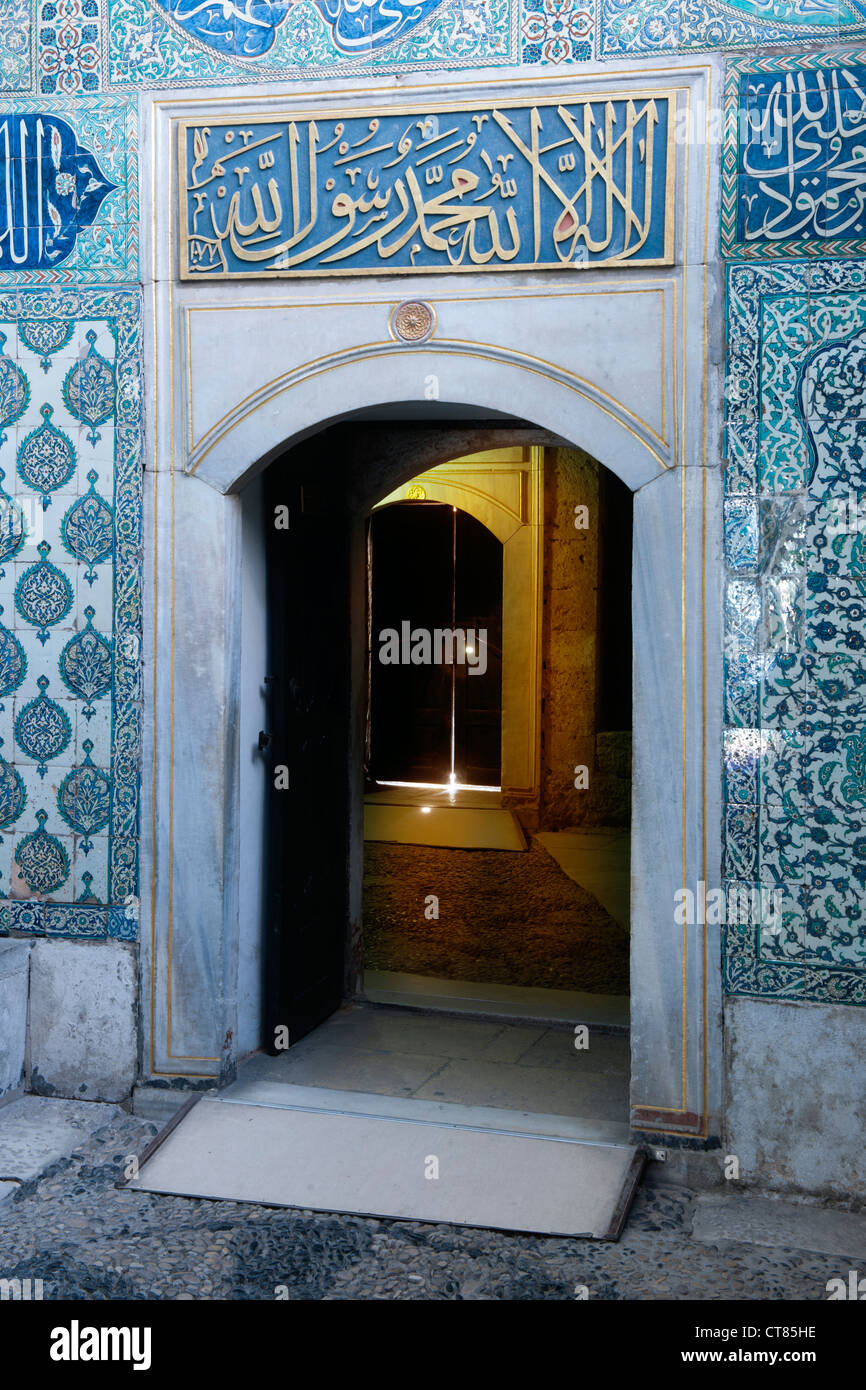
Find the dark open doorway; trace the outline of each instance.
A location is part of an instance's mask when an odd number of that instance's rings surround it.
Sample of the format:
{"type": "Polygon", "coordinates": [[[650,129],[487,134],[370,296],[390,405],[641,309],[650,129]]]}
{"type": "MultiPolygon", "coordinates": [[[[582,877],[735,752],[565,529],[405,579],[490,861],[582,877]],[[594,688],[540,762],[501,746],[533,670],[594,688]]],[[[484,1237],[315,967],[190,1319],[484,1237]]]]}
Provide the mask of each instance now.
{"type": "Polygon", "coordinates": [[[456,783],[499,790],[501,763],[502,611],[502,544],[478,520],[456,507],[429,501],[395,503],[376,511],[370,519],[369,560],[371,631],[369,699],[369,779],[374,784],[410,783],[443,786],[456,783]]]}
{"type": "MultiPolygon", "coordinates": [[[[316,439],[271,464],[263,482],[268,543],[269,640],[267,756],[270,764],[267,1007],[267,1044],[272,1045],[276,1028],[286,1029],[294,1045],[348,999],[363,993],[364,788],[370,781],[424,783],[449,801],[456,782],[490,788],[499,815],[520,816],[533,897],[510,912],[506,988],[596,992],[588,1011],[619,1026],[628,1015],[602,1006],[605,993],[624,1001],[628,988],[628,912],[609,911],[602,887],[580,885],[588,850],[607,855],[605,832],[576,832],[575,760],[587,761],[602,814],[616,802],[627,857],[630,752],[628,672],[630,625],[628,585],[603,584],[612,548],[631,549],[630,495],[617,484],[612,490],[598,464],[571,451],[550,451],[550,483],[539,496],[539,535],[545,534],[543,566],[552,578],[544,592],[544,634],[536,660],[541,762],[535,807],[499,791],[505,733],[502,702],[503,594],[513,603],[521,583],[503,580],[503,545],[487,527],[452,505],[394,500],[412,494],[405,470],[398,493],[388,495],[397,470],[392,456],[378,486],[356,476],[323,478],[323,463],[334,456],[316,439]],[[448,664],[372,662],[382,631],[401,632],[487,628],[489,681],[448,664]],[[575,553],[574,501],[591,488],[595,526],[606,518],[607,542],[575,553]],[[591,672],[584,651],[606,642],[605,631],[626,651],[618,672],[598,660],[591,672]],[[590,728],[575,724],[575,671],[589,671],[579,694],[590,728]],[[548,926],[557,914],[563,950],[548,960],[548,926]],[[541,831],[577,837],[574,844],[542,844],[541,831]],[[570,939],[568,923],[578,916],[585,935],[570,939]],[[569,608],[561,598],[579,588],[580,605],[569,608]],[[273,524],[280,508],[288,508],[288,527],[273,524]],[[575,873],[563,857],[577,853],[581,869],[575,873]]],[[[471,971],[500,956],[497,912],[526,887],[485,859],[483,874],[491,904],[490,942],[438,971],[452,980],[501,980],[471,971]]],[[[480,879],[470,872],[462,927],[470,930],[480,879]]],[[[511,669],[528,688],[534,671],[512,660],[511,669]]],[[[536,1015],[563,1020],[563,1011],[536,1015]]]]}

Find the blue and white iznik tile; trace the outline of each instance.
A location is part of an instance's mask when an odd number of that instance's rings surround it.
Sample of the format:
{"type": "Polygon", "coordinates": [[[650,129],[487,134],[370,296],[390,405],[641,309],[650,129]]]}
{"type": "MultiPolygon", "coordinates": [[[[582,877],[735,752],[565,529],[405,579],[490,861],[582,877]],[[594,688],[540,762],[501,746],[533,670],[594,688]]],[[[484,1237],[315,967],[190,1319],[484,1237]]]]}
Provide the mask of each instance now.
{"type": "Polygon", "coordinates": [[[402,71],[494,66],[519,61],[519,0],[420,0],[416,5],[388,4],[381,0],[359,7],[340,0],[276,0],[266,5],[240,0],[194,3],[190,0],[107,0],[109,82],[112,87],[183,86],[309,79],[316,76],[387,74],[402,71]]]}
{"type": "Polygon", "coordinates": [[[54,288],[0,294],[0,432],[0,519],[0,828],[0,929],[89,937],[135,937],[135,920],[126,916],[127,904],[138,893],[141,577],[140,386],[139,295],[136,290],[54,288]],[[43,907],[24,918],[24,898],[43,907]]]}

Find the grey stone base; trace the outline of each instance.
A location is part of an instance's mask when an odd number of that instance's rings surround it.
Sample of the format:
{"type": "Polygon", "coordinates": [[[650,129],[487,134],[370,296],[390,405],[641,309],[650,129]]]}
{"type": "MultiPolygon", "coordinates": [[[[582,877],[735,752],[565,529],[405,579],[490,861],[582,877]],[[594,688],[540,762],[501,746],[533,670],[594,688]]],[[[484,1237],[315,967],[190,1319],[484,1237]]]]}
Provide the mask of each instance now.
{"type": "Polygon", "coordinates": [[[128,1098],[136,1075],[136,958],[132,947],[116,941],[85,942],[43,939],[33,943],[30,976],[30,1054],[26,1087],[37,1095],[116,1102],[128,1098]]]}
{"type": "Polygon", "coordinates": [[[30,951],[31,943],[21,940],[0,940],[0,1103],[23,1092],[25,1065],[30,951]]]}
{"type": "Polygon", "coordinates": [[[71,1154],[80,1144],[101,1127],[119,1118],[121,1113],[117,1106],[47,1098],[27,1095],[0,1111],[0,1178],[18,1184],[32,1180],[58,1160],[71,1154]]]}
{"type": "Polygon", "coordinates": [[[843,1257],[861,1264],[866,1260],[866,1216],[806,1202],[790,1202],[748,1194],[731,1194],[717,1196],[701,1195],[696,1204],[692,1233],[695,1239],[713,1244],[725,1241],[804,1250],[843,1257]]]}
{"type": "Polygon", "coordinates": [[[863,1058],[864,1010],[847,1006],[730,998],[725,1003],[725,1037],[727,1068],[726,1151],[738,1158],[741,1182],[758,1188],[838,1199],[866,1197],[866,1150],[862,1141],[866,1126],[866,1094],[863,1058]]]}
{"type": "Polygon", "coordinates": [[[707,1152],[681,1149],[664,1149],[666,1135],[659,1135],[657,1144],[649,1144],[645,1135],[641,1138],[648,1151],[648,1160],[643,1179],[645,1183],[686,1187],[696,1191],[709,1191],[717,1189],[724,1184],[722,1157],[718,1149],[707,1152]],[[657,1161],[652,1157],[654,1149],[662,1149],[666,1154],[665,1161],[657,1161]]]}

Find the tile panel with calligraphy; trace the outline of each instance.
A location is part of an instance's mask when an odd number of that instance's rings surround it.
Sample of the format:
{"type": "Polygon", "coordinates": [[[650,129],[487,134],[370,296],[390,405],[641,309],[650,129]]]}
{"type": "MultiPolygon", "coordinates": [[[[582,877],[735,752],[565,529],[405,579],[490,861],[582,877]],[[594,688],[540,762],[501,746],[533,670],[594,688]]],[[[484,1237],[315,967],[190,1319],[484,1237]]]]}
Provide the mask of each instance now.
{"type": "Polygon", "coordinates": [[[866,253],[866,51],[858,51],[840,59],[827,57],[746,59],[727,66],[721,231],[721,254],[739,259],[766,259],[783,257],[860,255],[866,253]]]}
{"type": "Polygon", "coordinates": [[[136,282],[138,278],[139,213],[137,171],[137,110],[134,100],[117,96],[80,96],[69,100],[23,98],[0,103],[0,285],[79,284],[136,282]]]}

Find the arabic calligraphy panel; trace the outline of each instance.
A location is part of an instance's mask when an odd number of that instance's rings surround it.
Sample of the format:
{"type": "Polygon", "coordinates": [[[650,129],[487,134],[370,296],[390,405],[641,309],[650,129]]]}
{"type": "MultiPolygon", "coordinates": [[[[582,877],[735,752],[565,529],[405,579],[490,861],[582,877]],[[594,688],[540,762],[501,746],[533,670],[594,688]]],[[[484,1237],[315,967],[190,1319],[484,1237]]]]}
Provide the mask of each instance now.
{"type": "MultiPolygon", "coordinates": [[[[175,20],[185,32],[199,39],[220,53],[244,59],[259,58],[271,49],[292,5],[290,0],[154,0],[160,9],[175,20]]],[[[330,30],[337,49],[350,58],[370,52],[392,43],[423,24],[447,0],[313,0],[315,7],[330,30]]]]}
{"type": "Polygon", "coordinates": [[[403,111],[373,116],[324,114],[316,120],[282,117],[237,123],[215,118],[206,126],[186,122],[180,129],[183,238],[181,276],[186,279],[555,268],[596,264],[669,265],[672,256],[673,96],[637,94],[625,97],[450,110],[438,113],[403,111]]]}
{"type": "Polygon", "coordinates": [[[866,62],[832,66],[815,59],[802,62],[774,59],[732,65],[726,80],[726,147],[723,168],[722,219],[722,252],[746,259],[786,255],[851,255],[866,252],[866,62]]]}
{"type": "Polygon", "coordinates": [[[0,109],[0,284],[24,284],[118,282],[138,279],[137,111],[128,97],[83,97],[47,106],[37,99],[21,99],[0,109]]]}

